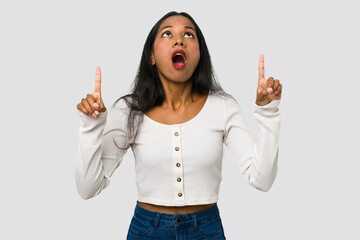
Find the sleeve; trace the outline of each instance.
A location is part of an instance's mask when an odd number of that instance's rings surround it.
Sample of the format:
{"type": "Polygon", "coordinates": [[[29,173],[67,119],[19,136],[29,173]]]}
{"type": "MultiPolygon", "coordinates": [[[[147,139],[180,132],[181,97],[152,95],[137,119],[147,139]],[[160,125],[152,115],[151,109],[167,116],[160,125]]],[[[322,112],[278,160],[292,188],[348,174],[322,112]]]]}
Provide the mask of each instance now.
{"type": "Polygon", "coordinates": [[[225,99],[225,125],[224,144],[228,147],[243,175],[249,184],[261,191],[268,191],[271,187],[277,175],[277,167],[279,147],[280,121],[280,111],[278,108],[281,100],[274,100],[268,104],[263,106],[260,106],[253,102],[253,113],[257,122],[257,141],[249,131],[242,112],[238,103],[233,97],[225,99]]]}
{"type": "Polygon", "coordinates": [[[78,110],[77,111],[80,116],[79,139],[78,149],[76,158],[75,177],[77,190],[83,199],[88,199],[97,195],[105,188],[109,185],[111,176],[115,170],[121,163],[126,152],[129,147],[127,136],[127,114],[123,99],[120,99],[119,104],[112,109],[102,112],[95,118],[90,117],[78,110]]]}

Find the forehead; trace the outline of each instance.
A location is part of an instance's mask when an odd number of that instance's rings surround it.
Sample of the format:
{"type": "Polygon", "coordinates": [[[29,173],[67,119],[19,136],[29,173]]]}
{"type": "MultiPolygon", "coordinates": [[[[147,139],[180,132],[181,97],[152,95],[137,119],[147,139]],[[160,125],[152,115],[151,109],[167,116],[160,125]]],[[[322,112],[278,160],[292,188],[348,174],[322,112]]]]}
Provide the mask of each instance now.
{"type": "Polygon", "coordinates": [[[195,30],[195,27],[189,19],[184,16],[180,15],[175,15],[167,18],[163,21],[159,28],[160,29],[165,26],[174,26],[172,27],[179,26],[190,26],[194,28],[195,30]]]}

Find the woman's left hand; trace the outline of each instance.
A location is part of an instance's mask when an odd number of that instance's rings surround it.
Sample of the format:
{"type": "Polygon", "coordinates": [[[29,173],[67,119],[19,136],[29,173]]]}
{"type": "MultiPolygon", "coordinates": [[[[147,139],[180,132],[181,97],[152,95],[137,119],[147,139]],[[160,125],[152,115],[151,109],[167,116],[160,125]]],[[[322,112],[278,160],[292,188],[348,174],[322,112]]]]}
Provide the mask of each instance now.
{"type": "Polygon", "coordinates": [[[259,61],[259,78],[258,82],[257,93],[256,104],[260,106],[262,106],[266,105],[272,101],[275,100],[281,100],[282,86],[277,78],[275,81],[273,77],[269,77],[267,80],[265,79],[264,62],[264,55],[261,55],[259,61]]]}

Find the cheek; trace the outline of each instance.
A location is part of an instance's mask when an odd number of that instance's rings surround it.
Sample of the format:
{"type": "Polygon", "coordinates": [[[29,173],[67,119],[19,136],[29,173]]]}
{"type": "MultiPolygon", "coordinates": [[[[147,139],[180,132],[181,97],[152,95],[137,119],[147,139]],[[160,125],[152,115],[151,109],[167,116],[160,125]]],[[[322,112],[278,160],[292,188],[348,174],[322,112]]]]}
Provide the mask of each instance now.
{"type": "Polygon", "coordinates": [[[197,64],[199,62],[200,56],[200,51],[199,46],[194,46],[191,50],[191,51],[193,54],[193,58],[195,63],[197,64]]]}
{"type": "Polygon", "coordinates": [[[160,62],[162,61],[166,61],[165,56],[165,50],[166,48],[164,44],[162,44],[156,43],[158,44],[154,44],[154,49],[155,57],[156,61],[160,62]]]}

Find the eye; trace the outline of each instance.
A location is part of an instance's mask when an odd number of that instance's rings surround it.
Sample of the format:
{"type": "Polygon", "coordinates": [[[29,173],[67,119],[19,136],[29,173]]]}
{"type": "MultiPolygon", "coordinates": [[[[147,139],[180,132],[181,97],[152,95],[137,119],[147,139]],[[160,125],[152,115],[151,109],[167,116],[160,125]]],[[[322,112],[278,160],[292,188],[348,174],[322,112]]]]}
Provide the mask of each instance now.
{"type": "Polygon", "coordinates": [[[162,36],[164,36],[166,34],[170,34],[171,36],[171,33],[167,31],[163,33],[162,36]]]}
{"type": "Polygon", "coordinates": [[[186,32],[185,35],[187,34],[190,35],[190,38],[194,38],[193,34],[189,32],[186,32]]]}

